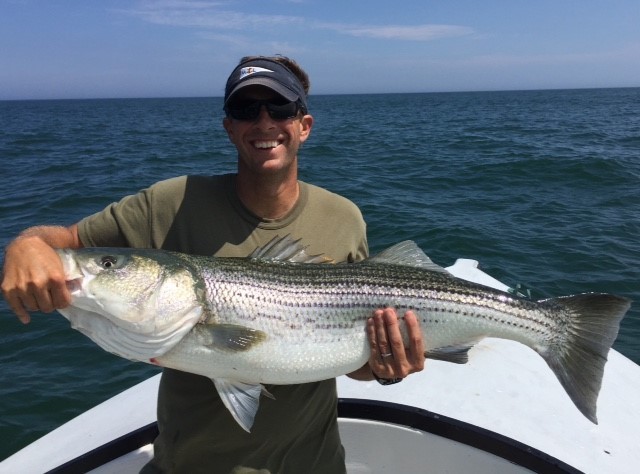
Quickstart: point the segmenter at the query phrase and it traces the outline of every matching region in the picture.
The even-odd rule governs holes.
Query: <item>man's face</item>
[[[293,119],[277,120],[272,119],[263,104],[256,120],[240,120],[226,117],[223,122],[224,127],[231,141],[237,147],[239,158],[239,172],[249,172],[259,174],[285,172],[290,171],[297,166],[297,155],[299,147],[309,136],[313,122],[311,115],[299,115]],[[260,86],[249,86],[239,92],[232,100],[245,103],[257,100],[270,100],[279,101],[283,100],[279,95],[270,89]]]

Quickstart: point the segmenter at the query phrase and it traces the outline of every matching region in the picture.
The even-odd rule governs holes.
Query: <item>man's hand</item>
[[[406,326],[406,341],[403,337],[396,311],[392,307],[375,311],[372,317],[368,320],[366,330],[371,349],[371,353],[368,363],[358,370],[346,375],[357,380],[371,380],[376,376],[381,379],[401,379],[406,377],[410,374],[424,369],[424,345],[422,333],[417,316],[411,311],[406,312],[403,318]]]
[[[373,317],[367,322],[367,333],[371,348],[371,355],[369,361],[369,366],[373,374],[379,378],[390,379],[404,378],[415,372],[422,371],[424,367],[424,344],[421,329],[416,315],[411,311],[406,312],[404,317],[407,333],[406,348],[400,328],[400,324],[395,309],[387,308],[383,310],[376,310]]]
[[[53,247],[79,247],[76,226],[68,228],[60,227],[40,227],[31,229],[22,234],[8,245],[5,251],[5,259],[1,287],[2,292],[9,306],[24,324],[31,322],[29,312],[40,311],[47,313],[68,306],[71,301],[71,296],[66,286],[63,266]]]

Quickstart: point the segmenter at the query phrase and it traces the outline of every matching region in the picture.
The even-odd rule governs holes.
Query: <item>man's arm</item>
[[[60,248],[81,248],[82,244],[79,238],[77,224],[69,227],[55,226],[43,226],[31,227],[23,232],[6,246],[1,288],[4,296],[9,306],[24,324],[30,323],[30,311],[52,312],[56,309],[70,305],[71,297],[65,283],[64,270],[60,259],[53,249]]]
[[[409,310],[405,315],[404,320],[406,325],[408,338],[408,347],[405,348],[396,312],[392,307],[375,311],[373,317],[367,321],[367,334],[371,348],[370,360],[361,368],[347,375],[354,379],[364,381],[373,380],[376,376],[381,379],[396,379],[406,378],[409,374],[423,370],[424,366],[424,344],[421,329],[416,314]]]

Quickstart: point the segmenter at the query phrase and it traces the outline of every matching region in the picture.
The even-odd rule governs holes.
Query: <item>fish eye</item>
[[[100,262],[100,266],[101,266],[106,269],[114,268],[117,264],[117,257],[113,256],[105,256],[101,258]]]

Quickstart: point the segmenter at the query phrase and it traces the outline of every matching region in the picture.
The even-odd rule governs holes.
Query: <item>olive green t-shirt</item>
[[[235,175],[197,176],[180,177],[161,182],[109,206],[102,211],[79,222],[79,236],[84,246],[114,246],[144,248],[157,248],[194,254],[230,257],[244,257],[276,236],[290,235],[308,245],[308,254],[323,254],[337,261],[359,261],[367,256],[366,228],[360,212],[351,201],[318,187],[301,182],[298,202],[284,218],[267,221],[254,215],[243,206],[235,192]],[[224,406],[211,380],[201,376],[164,368],[158,398],[158,422],[160,433],[154,444],[154,458],[142,472],[210,473],[249,472],[253,469],[273,473],[322,473],[333,474],[345,472],[344,455],[337,428],[337,399],[335,379],[299,385],[266,386],[275,399],[263,396],[250,434],[240,428]]]

